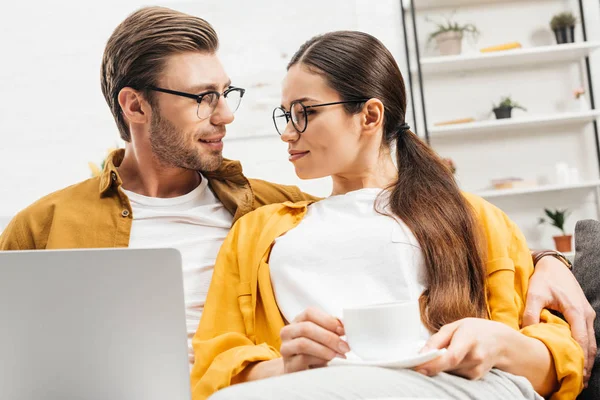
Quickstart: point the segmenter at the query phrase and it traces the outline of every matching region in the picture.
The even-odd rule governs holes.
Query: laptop
[[[175,249],[102,249],[89,250],[0,252],[0,399],[13,400],[141,400],[190,399],[190,390],[181,257]]]

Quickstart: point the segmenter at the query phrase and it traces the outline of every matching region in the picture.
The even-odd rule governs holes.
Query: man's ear
[[[118,93],[118,101],[125,119],[130,123],[142,124],[148,122],[149,122],[150,110],[149,104],[143,97],[140,92],[129,87],[125,87]]]
[[[384,116],[385,108],[382,102],[379,99],[373,98],[368,100],[363,107],[361,121],[362,129],[364,133],[370,135],[377,134],[383,126],[384,120]]]

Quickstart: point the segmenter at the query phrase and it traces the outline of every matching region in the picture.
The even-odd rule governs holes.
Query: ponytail
[[[474,212],[458,187],[450,170],[435,152],[410,131],[406,124],[396,129],[396,139],[398,172],[398,180],[391,189],[390,210],[409,227],[420,244],[425,263],[426,289],[419,299],[422,321],[430,331],[435,332],[444,325],[466,317],[487,318],[485,282],[484,250]]]
[[[392,212],[408,225],[418,240],[424,254],[427,288],[420,299],[422,320],[431,331],[437,331],[441,326],[465,317],[486,317],[484,253],[474,212],[459,190],[449,169],[432,150],[410,131],[408,126],[403,123],[406,113],[406,95],[404,79],[391,53],[378,39],[366,33],[351,31],[339,31],[317,36],[304,43],[293,56],[287,68],[300,63],[322,76],[330,87],[337,92],[342,100],[365,98],[378,98],[385,105],[383,146],[390,149],[396,141],[399,173],[397,183],[391,187],[390,205]],[[355,114],[362,109],[364,103],[348,103],[343,105],[349,114]]]

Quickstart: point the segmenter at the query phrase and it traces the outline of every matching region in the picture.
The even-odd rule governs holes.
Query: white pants
[[[215,393],[209,400],[248,400],[252,399],[293,400],[345,399],[368,400],[416,399],[503,400],[544,400],[535,391],[527,379],[497,370],[493,370],[480,380],[474,381],[443,373],[433,377],[428,377],[410,370],[395,370],[371,367],[342,366],[315,369],[232,386]]]

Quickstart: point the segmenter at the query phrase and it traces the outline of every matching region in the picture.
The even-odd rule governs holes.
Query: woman
[[[544,310],[541,324],[520,329],[528,281],[534,267],[522,233],[501,211],[479,198],[461,193],[450,172],[437,155],[414,135],[405,124],[406,100],[403,78],[390,52],[376,38],[361,32],[336,32],[317,37],[304,44],[292,58],[283,87],[282,106],[272,114],[278,131],[289,147],[290,159],[301,179],[333,177],[333,196],[316,203],[288,203],[264,207],[241,219],[233,228],[220,251],[202,320],[193,342],[197,358],[191,375],[194,400],[205,398],[223,387],[232,386],[214,395],[214,399],[263,398],[368,398],[390,396],[505,399],[575,398],[582,388],[583,352],[570,335],[568,325]],[[422,324],[431,334],[424,349],[447,348],[446,354],[411,371],[358,367],[318,368],[349,351],[340,317],[342,307],[419,299]],[[397,168],[392,156],[395,147]]]

